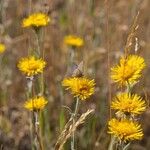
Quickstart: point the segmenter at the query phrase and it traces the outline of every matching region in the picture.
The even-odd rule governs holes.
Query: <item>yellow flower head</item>
[[[143,58],[139,56],[135,55],[131,55],[127,57],[128,58],[122,57],[120,60],[120,64],[112,68],[111,69],[111,77],[114,81],[115,82],[119,84],[120,86],[124,86],[128,84],[132,84],[136,83],[141,76],[141,72],[144,68],[145,66],[145,62]]]
[[[125,114],[128,113],[136,115],[138,115],[145,111],[146,107],[146,105],[144,99],[143,101],[141,97],[136,94],[131,94],[133,95],[126,93],[121,93],[117,95],[114,99],[111,105],[111,108],[118,111],[118,112],[125,113]]]
[[[50,23],[50,18],[46,15],[48,14],[40,13],[35,13],[31,15],[23,20],[22,25],[24,27],[40,27],[48,25],[49,21]]]
[[[0,43],[0,54],[4,52],[6,49],[6,48],[4,44]]]
[[[72,35],[69,35],[64,38],[64,43],[69,46],[78,47],[80,47],[84,45],[84,42],[82,38]]]
[[[19,70],[23,72],[25,75],[31,77],[29,76],[33,76],[39,73],[42,73],[44,68],[46,64],[46,63],[45,61],[41,59],[37,59],[33,56],[31,56],[29,57],[23,58],[19,61],[18,66]]]
[[[72,93],[76,98],[77,96],[80,100],[84,100],[88,98],[92,95],[93,95],[94,91],[95,81],[93,80],[88,79],[84,77],[70,77],[72,78],[67,78],[63,80],[62,85],[68,88],[67,89],[67,90],[70,89]]]
[[[137,140],[141,140],[143,136],[143,131],[142,133],[141,125],[140,125],[136,122],[131,121],[126,119],[120,121],[116,119],[111,119],[108,123],[108,129],[109,129],[108,133],[114,135],[112,136],[116,137],[120,140],[125,142],[128,141]]]
[[[45,99],[45,98],[41,96],[42,97],[36,97],[32,99],[27,100],[24,105],[25,108],[31,111],[34,111],[32,110],[37,111],[44,109],[45,105],[49,102],[46,100]]]

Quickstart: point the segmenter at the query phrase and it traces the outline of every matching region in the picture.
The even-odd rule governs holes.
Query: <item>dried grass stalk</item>
[[[131,26],[129,35],[128,35],[126,44],[124,49],[125,55],[126,56],[128,55],[128,51],[129,52],[131,47],[133,43],[133,38],[135,37],[136,33],[137,30],[139,26],[138,23],[139,12],[138,12],[134,19],[132,26]]]
[[[94,109],[89,109],[91,110],[87,110],[87,112],[81,115],[79,119],[73,124],[71,124],[72,122],[72,118],[73,120],[72,116],[65,126],[63,131],[61,133],[57,141],[55,146],[55,150],[61,150],[63,149],[63,145],[66,143],[67,139],[71,137],[72,133],[75,132],[75,131],[79,125],[83,124],[85,121],[88,115],[94,112]]]

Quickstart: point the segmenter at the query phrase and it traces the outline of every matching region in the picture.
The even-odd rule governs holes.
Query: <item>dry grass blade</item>
[[[66,143],[67,139],[71,137],[72,133],[75,132],[75,131],[79,125],[84,123],[88,115],[94,112],[94,110],[92,109],[90,110],[89,110],[85,113],[81,115],[79,119],[73,124],[70,124],[72,120],[72,117],[65,126],[64,130],[63,130],[58,139],[55,146],[55,150],[61,150],[63,149],[63,145]]]
[[[133,23],[130,29],[130,32],[127,38],[127,40],[124,51],[125,52],[125,56],[127,56],[129,51],[131,47],[133,42],[133,38],[135,37],[136,32],[138,28],[138,22],[139,12],[138,12],[134,19]]]
[[[60,144],[60,142],[61,144],[63,140],[66,135],[70,125],[71,125],[73,119],[72,116],[65,126],[63,131],[61,133],[56,143],[55,148],[57,150]]]

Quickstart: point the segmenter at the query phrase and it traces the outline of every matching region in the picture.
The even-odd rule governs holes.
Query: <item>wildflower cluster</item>
[[[70,91],[74,97],[81,100],[85,100],[90,97],[90,96],[94,94],[94,90],[95,82],[94,80],[91,80],[84,76],[83,75],[83,62],[81,62],[78,67],[74,70],[71,77],[65,78],[62,82],[62,86],[66,87],[66,90],[70,90]],[[84,40],[81,38],[77,36],[73,35],[68,35],[64,37],[64,43],[70,47],[71,47],[75,48],[80,47],[84,45]],[[72,67],[72,61],[74,61],[74,53],[71,48],[70,51],[70,55],[71,59],[70,62],[71,62],[69,67]]]
[[[30,57],[23,58],[22,57],[18,63],[18,69],[30,79],[32,83],[32,77],[34,80],[35,75],[37,75],[41,73],[43,73],[43,69],[45,68],[46,62],[41,58],[37,58],[34,56],[28,56]],[[25,102],[25,108],[29,110],[42,110],[47,103],[45,99],[40,97],[41,98],[35,98],[28,100],[30,101]]]
[[[87,100],[90,96],[94,94],[95,86],[95,81],[88,78],[83,75],[83,62],[81,62],[77,67],[75,70],[73,70],[71,77],[64,78],[64,79],[62,82],[62,86],[63,86],[67,89],[65,90],[69,90],[71,93],[76,99],[75,109],[71,114],[72,125],[74,125],[77,118],[78,109],[80,100],[83,101]],[[80,47],[84,45],[84,40],[79,37],[73,35],[69,35],[64,38],[64,43],[68,46],[70,51],[69,50],[70,55],[68,64],[70,70],[70,67],[71,69],[73,65],[73,61],[75,61],[75,57],[74,57],[76,52],[76,48]],[[75,135],[73,131],[72,135],[71,144],[71,149],[75,149]]]
[[[46,65],[46,63],[40,55],[38,57],[33,55],[30,55],[30,56],[23,58],[21,58],[17,65],[19,70],[24,74],[25,74],[25,76],[29,78],[32,84],[31,85],[33,84],[32,81],[35,77],[36,74],[37,76],[42,73]],[[24,27],[29,27],[33,28],[40,29],[40,27],[46,26],[50,22],[50,18],[46,15],[48,14],[40,13],[36,13],[32,14],[28,17],[23,20],[22,25]],[[33,96],[33,99],[32,97],[28,100],[25,102],[24,107],[27,109],[31,111],[35,111],[42,110],[45,106],[47,103],[47,102],[43,96],[38,97],[32,94],[29,94]],[[38,46],[37,50],[39,48],[39,44]],[[35,94],[38,95],[39,93]],[[36,32],[35,34],[37,34]]]
[[[66,87],[66,90],[69,90],[72,94],[73,96],[77,98],[76,100],[76,104],[74,112],[72,114],[71,118],[73,118],[73,124],[74,124],[76,117],[78,109],[79,101],[80,100],[84,101],[90,97],[90,96],[94,94],[95,85],[95,81],[87,78],[88,77],[80,76],[71,76],[73,77],[65,78],[62,82],[62,86]],[[74,132],[72,136],[71,146],[74,150]]]
[[[25,75],[28,80],[27,85],[28,89],[27,94],[27,99],[24,104],[24,108],[25,108],[28,110],[33,112],[31,116],[33,123],[31,131],[32,136],[33,135],[35,143],[34,142],[36,149],[41,149],[38,147],[41,147],[41,138],[39,133],[40,129],[39,118],[39,111],[43,110],[48,102],[45,98],[44,95],[44,91],[43,86],[44,88],[43,76],[43,72],[46,65],[46,63],[43,58],[43,55],[41,55],[43,51],[40,48],[39,37],[41,36],[40,33],[41,32],[33,32],[36,34],[37,42],[37,46],[35,50],[31,52],[33,54],[31,55],[29,54],[28,56],[20,59],[17,66],[20,71]],[[35,31],[39,31],[43,29],[41,27],[47,26],[50,21],[50,18],[46,15],[48,14],[40,13],[36,13],[32,14],[28,17],[24,19],[22,23],[22,27],[31,27],[31,29]],[[37,141],[38,139],[38,143]]]
[[[142,72],[145,67],[145,62],[143,58],[137,55],[127,55],[122,57],[121,58],[119,64],[114,67],[111,68],[111,77],[114,82],[118,84],[118,87],[120,87],[126,91],[122,92],[121,92],[114,97],[111,104],[111,109],[115,111],[116,117],[117,118],[112,118],[108,123],[108,129],[109,129],[108,133],[112,135],[118,142],[120,144],[124,147],[129,143],[134,140],[141,140],[143,136],[143,132],[141,126],[137,121],[137,119],[138,115],[142,114],[146,109],[146,104],[142,97],[137,94],[135,94],[131,93],[131,90],[134,85],[138,82],[142,74]]]

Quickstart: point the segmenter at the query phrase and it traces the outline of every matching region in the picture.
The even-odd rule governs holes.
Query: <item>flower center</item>
[[[80,88],[80,91],[83,93],[87,92],[88,90],[87,86],[84,86]]]
[[[125,72],[124,72],[122,77],[124,80],[128,80],[130,78],[134,75],[135,70],[130,68],[130,69],[125,70]]]
[[[29,65],[29,70],[36,70],[38,68],[37,64],[34,63]]]

